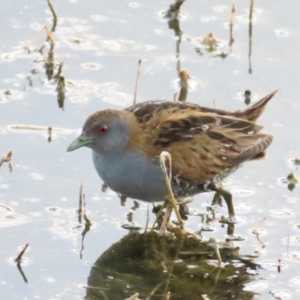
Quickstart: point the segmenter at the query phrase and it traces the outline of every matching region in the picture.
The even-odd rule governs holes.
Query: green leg
[[[210,186],[210,189],[216,192],[215,197],[214,195],[213,203],[218,203],[218,204],[223,201],[220,201],[220,196],[222,196],[225,201],[227,205],[229,216],[228,222],[233,223],[235,222],[234,215],[234,210],[231,193],[227,191],[222,188],[216,187],[214,184]]]
[[[213,198],[211,206],[212,205],[216,205],[223,206],[222,201],[222,196],[217,192],[215,192],[215,194]]]
[[[232,198],[232,194],[226,190],[225,190],[222,188],[217,188],[214,190],[218,193],[217,194],[222,196],[225,201],[227,205],[229,215],[229,219],[230,221],[234,221],[235,214],[234,212],[234,208]]]

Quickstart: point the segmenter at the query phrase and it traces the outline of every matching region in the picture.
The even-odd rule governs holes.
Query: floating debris
[[[10,151],[5,155],[3,155],[0,161],[0,169],[3,163],[8,163],[8,166],[11,173],[13,169],[11,162],[12,154],[13,153],[12,150]]]
[[[141,226],[134,222],[122,222],[121,225],[122,228],[128,230],[140,230],[141,228]]]
[[[210,48],[206,49],[210,52],[216,51],[217,48],[219,43],[220,43],[216,38],[214,33],[212,32],[207,35],[207,36],[203,38],[202,43],[202,44],[207,46]]]
[[[252,95],[251,91],[247,89],[246,91],[245,89],[244,95],[245,99],[244,101],[246,105],[249,105],[251,103],[251,99]]]
[[[292,172],[286,177],[288,178],[286,178],[288,182],[288,186],[287,186],[290,191],[293,191],[296,186],[297,182],[298,184],[298,179],[296,175]]]

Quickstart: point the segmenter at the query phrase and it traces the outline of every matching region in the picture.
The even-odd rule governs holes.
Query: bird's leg
[[[225,201],[227,205],[229,216],[229,222],[234,223],[235,216],[233,203],[232,198],[232,194],[228,191],[224,189],[220,188],[219,187],[216,191],[218,194],[222,196]]]
[[[211,206],[212,205],[216,205],[223,206],[222,203],[222,196],[216,191],[213,198]]]
[[[169,219],[171,215],[172,211],[172,205],[169,204],[171,203],[167,203],[166,205],[166,209],[161,226],[158,233],[161,237],[162,236],[168,235],[166,229],[169,223]]]
[[[220,187],[216,187],[213,183],[208,187],[212,190],[216,192],[216,194],[214,197],[218,198],[216,197],[222,196],[225,201],[227,205],[229,216],[228,222],[233,223],[235,222],[235,216],[233,203],[232,198],[232,194],[228,191]]]
[[[189,207],[186,205],[188,204],[182,203],[180,204],[179,205],[179,211],[180,215],[183,220],[187,220],[188,218],[187,216],[189,212]]]
[[[189,208],[187,204],[191,203],[194,199],[192,198],[185,198],[187,199],[179,200],[178,199],[177,203],[179,207],[179,211],[180,215],[183,220],[187,220],[188,218],[188,216],[187,216],[189,213]]]
[[[161,218],[163,209],[166,207],[166,201],[164,201],[163,206],[162,204],[158,211],[155,212],[154,210],[155,215],[156,213],[156,219],[152,226],[151,230],[149,231],[153,231],[156,224],[158,224],[158,227],[161,222]],[[155,206],[155,210],[157,209]]]

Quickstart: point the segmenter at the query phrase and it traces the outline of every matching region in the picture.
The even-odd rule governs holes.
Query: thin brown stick
[[[92,222],[90,220],[87,216],[85,206],[86,206],[85,195],[84,193],[83,195],[83,206],[84,208],[83,217],[85,221],[88,226],[92,226]]]
[[[55,31],[56,26],[58,19],[57,15],[51,2],[49,1],[51,0],[47,0],[48,4],[48,5],[53,16],[53,24],[52,31]]]
[[[231,51],[231,47],[234,41],[233,34],[234,19],[235,7],[235,3],[233,0],[232,4],[230,18],[230,37],[229,41],[230,53]]]
[[[82,219],[82,214],[83,210],[82,205],[83,207],[83,184],[81,180],[79,188],[79,204],[77,214],[78,212],[78,222],[81,223]]]
[[[47,34],[47,37],[51,44],[54,45],[55,45],[55,42],[53,36],[51,32],[45,24],[44,28]]]
[[[249,18],[249,30],[248,28],[249,36],[249,49],[248,54],[249,70],[248,69],[249,74],[252,74],[252,64],[251,60],[252,50],[252,33],[253,35],[252,28],[252,22],[253,10],[254,0],[250,0]]]
[[[15,260],[16,261],[18,262],[21,261],[22,257],[29,245],[29,243],[26,243],[24,247],[20,253]]]
[[[137,92],[138,82],[140,74],[140,66],[142,61],[141,58],[138,62],[138,66],[136,78],[134,93],[133,103],[135,106],[136,102]]]
[[[52,127],[48,127],[48,142],[51,142],[52,140]]]
[[[149,212],[149,205],[147,205],[147,216],[145,228],[144,233],[147,232],[150,219]]]
[[[19,261],[17,264],[17,267],[25,283],[28,283],[28,281],[25,275],[25,274],[22,269],[21,264]]]

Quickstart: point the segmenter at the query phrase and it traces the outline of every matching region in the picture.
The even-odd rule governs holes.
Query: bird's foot
[[[234,215],[229,215],[228,217],[222,216],[219,221],[220,223],[229,224],[236,224],[237,222],[237,221]]]
[[[158,231],[158,233],[157,231],[158,236],[163,237],[174,237],[174,234],[166,229],[166,227],[161,227]]]
[[[194,198],[184,198],[186,199],[178,200],[177,203],[179,205],[186,205],[192,202],[193,202]]]

